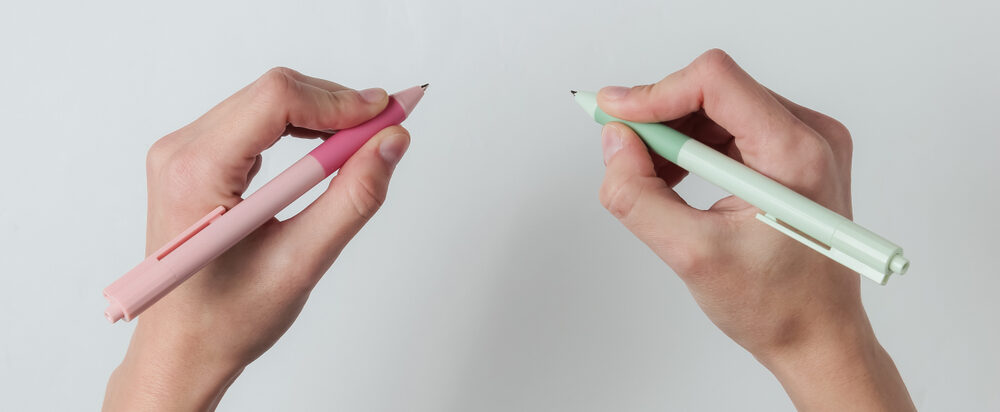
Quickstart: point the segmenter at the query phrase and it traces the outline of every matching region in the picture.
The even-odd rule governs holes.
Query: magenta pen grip
[[[338,169],[358,150],[372,137],[379,131],[386,127],[401,123],[406,117],[406,113],[402,105],[397,102],[395,98],[390,97],[387,107],[376,117],[360,125],[336,133],[309,153],[313,157],[322,165],[327,175],[331,174]]]

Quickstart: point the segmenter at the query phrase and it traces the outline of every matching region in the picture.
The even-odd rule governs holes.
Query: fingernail
[[[408,147],[408,140],[404,134],[395,134],[386,137],[380,144],[379,148],[379,152],[384,161],[391,165],[394,165],[398,163]]]
[[[610,86],[602,89],[601,92],[608,99],[612,100],[616,100],[620,99],[624,97],[628,94],[630,89],[626,87],[616,86]]]
[[[622,143],[620,134],[616,127],[609,125],[605,125],[602,130],[602,148],[605,166],[610,160],[622,147]]]
[[[363,100],[369,103],[375,103],[379,102],[386,96],[386,92],[382,89],[378,88],[371,88],[358,91]]]

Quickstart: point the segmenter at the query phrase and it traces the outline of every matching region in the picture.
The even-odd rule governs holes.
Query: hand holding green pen
[[[799,409],[912,409],[912,402],[893,363],[875,337],[860,300],[860,280],[853,272],[755,219],[759,209],[735,196],[726,197],[705,211],[690,207],[671,189],[687,174],[682,168],[650,152],[633,130],[620,123],[607,123],[601,136],[607,172],[599,195],[604,206],[677,272],[705,313],[729,336],[752,353],[778,377]],[[850,180],[851,140],[846,128],[834,119],[792,103],[756,82],[722,51],[712,49],[688,66],[653,85],[632,88],[606,87],[596,97],[601,109],[611,116],[642,123],[661,122],[716,149],[844,217],[851,218]]]

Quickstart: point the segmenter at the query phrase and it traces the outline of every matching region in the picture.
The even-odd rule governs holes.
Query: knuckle
[[[204,187],[198,187],[205,184],[203,165],[198,160],[197,155],[190,150],[182,149],[173,152],[162,159],[162,161],[148,166],[147,175],[150,180],[150,191],[154,186],[158,192],[166,197],[162,198],[170,204],[183,204],[190,201],[192,193],[197,193],[199,189],[204,189]]]
[[[844,136],[846,137],[840,139],[837,144],[838,145],[835,150],[836,154],[849,166],[851,162],[853,155],[853,138],[849,135]]]
[[[818,134],[821,139],[826,141],[838,159],[845,157],[849,159],[853,150],[853,143],[851,134],[848,128],[841,122],[827,115],[808,108],[801,107],[802,115],[802,120],[806,122],[811,131],[801,132],[812,136]]]
[[[284,67],[275,67],[264,73],[255,83],[255,88],[258,93],[263,96],[277,99],[281,99],[287,96],[297,88],[297,82],[295,79],[295,72],[291,69]]]
[[[179,151],[172,155],[161,164],[158,171],[171,180],[183,181],[196,174],[195,169],[195,162],[190,154],[185,151]]]
[[[696,233],[669,234],[661,234],[664,238],[661,242],[664,246],[664,252],[661,256],[666,263],[679,275],[688,280],[694,280],[697,276],[712,272],[713,268],[719,268],[719,262],[726,260],[724,249],[728,249],[725,237],[718,236],[718,232],[710,226],[699,226],[695,231]]]
[[[620,220],[627,219],[632,212],[637,201],[640,197],[643,191],[645,186],[642,178],[638,176],[630,176],[623,181],[617,184],[611,183],[606,181],[602,187],[600,193],[600,200],[603,206],[614,216]]]
[[[820,121],[827,134],[834,135],[830,137],[845,138],[850,139],[851,134],[848,128],[841,122],[829,116],[820,113]]]
[[[690,243],[686,243],[681,245],[675,245],[669,253],[668,264],[673,268],[675,272],[688,278],[704,271],[703,268],[709,260],[706,255],[703,248]]]
[[[802,139],[800,146],[804,148],[800,151],[803,161],[799,171],[799,176],[800,184],[805,188],[815,188],[822,187],[828,179],[830,175],[832,155],[830,148],[817,138]]]
[[[712,255],[719,249],[719,245],[711,243],[700,230],[696,233],[678,233],[676,227],[673,232],[641,233],[635,233],[645,239],[647,244],[657,253],[659,257],[673,269],[675,273],[687,279],[699,273],[703,273],[709,270],[709,267],[717,256]]]
[[[349,194],[352,206],[358,217],[367,220],[374,216],[384,202],[386,197],[386,188],[384,184],[374,177],[368,176],[356,180],[350,187]]]
[[[160,168],[165,163],[169,157],[171,152],[171,146],[169,142],[168,136],[160,139],[153,143],[147,152],[146,161],[147,171],[155,170]]]
[[[152,144],[148,150],[146,156],[146,164],[147,174],[151,176],[158,171],[181,157],[180,154],[185,151],[186,143],[191,139],[185,131],[190,125],[173,132],[159,139]]]
[[[338,92],[328,91],[325,94],[329,100],[332,108],[341,111],[352,106],[355,101],[360,101],[360,97],[357,97],[357,100],[350,99],[347,95],[356,96],[358,92],[352,91],[346,93],[343,91]]]
[[[841,122],[831,117],[821,114],[819,119],[824,135],[830,143],[835,152],[839,155],[845,155],[849,158],[853,151],[853,140],[849,129]]]
[[[729,54],[722,50],[717,48],[713,48],[700,55],[694,62],[695,67],[704,73],[710,75],[714,75],[727,73],[737,66],[736,62]]]
[[[652,95],[654,91],[658,88],[660,83],[654,83],[652,84],[645,84],[641,85],[633,86],[629,92],[629,96],[647,96]]]
[[[771,178],[776,178],[800,193],[812,193],[823,187],[825,182],[833,175],[834,167],[834,154],[830,144],[815,131],[807,126],[803,125],[786,132],[785,138],[772,142],[764,156],[768,164],[772,164],[776,167],[770,169],[770,173],[775,173]]]

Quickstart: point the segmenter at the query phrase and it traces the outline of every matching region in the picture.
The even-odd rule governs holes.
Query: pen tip
[[[421,89],[426,90],[428,88],[429,84],[430,83],[426,83],[422,85],[421,84]]]
[[[573,90],[569,91],[575,96],[575,94],[578,92],[574,90]]]

